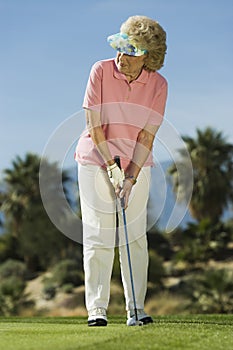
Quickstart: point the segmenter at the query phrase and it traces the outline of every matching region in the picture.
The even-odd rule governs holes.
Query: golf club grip
[[[121,169],[121,164],[120,157],[119,156],[115,156],[114,159],[115,163],[117,164],[120,169]]]
[[[120,169],[121,169],[121,165],[120,158],[119,156],[115,156],[114,159],[115,163],[117,164]],[[120,198],[121,206],[123,209],[125,206],[125,202],[124,197],[122,198]]]

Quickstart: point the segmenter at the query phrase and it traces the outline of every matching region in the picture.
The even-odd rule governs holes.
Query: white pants
[[[113,187],[110,182],[106,171],[100,167],[93,165],[79,165],[79,187],[83,226],[83,243],[85,282],[85,296],[87,311],[100,306],[107,309],[110,295],[110,282],[113,264],[115,246],[119,245],[119,253],[121,272],[126,302],[126,310],[134,308],[127,253],[125,242],[125,233],[120,203],[116,199]],[[126,211],[127,227],[135,291],[136,303],[138,309],[143,309],[147,285],[148,256],[146,230],[147,202],[149,194],[150,178],[150,167],[145,167],[140,172],[137,183],[133,186],[128,207]],[[116,235],[116,201],[119,221],[118,229]]]

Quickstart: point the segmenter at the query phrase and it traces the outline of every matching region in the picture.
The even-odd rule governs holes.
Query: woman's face
[[[137,76],[139,75],[141,71],[145,61],[146,55],[138,56],[132,56],[122,53],[118,52],[117,55],[116,60],[116,64],[119,71],[127,76],[133,76],[131,77]]]

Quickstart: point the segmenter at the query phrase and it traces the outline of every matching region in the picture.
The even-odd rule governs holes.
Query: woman
[[[116,58],[97,62],[92,68],[86,90],[83,107],[85,108],[87,128],[81,136],[76,149],[76,159],[79,164],[79,181],[83,226],[85,287],[86,306],[88,311],[88,326],[107,326],[107,320],[106,311],[108,307],[110,291],[110,282],[114,257],[114,248],[118,243],[122,279],[126,303],[127,317],[127,326],[135,325],[136,321],[124,234],[124,228],[120,208],[116,219],[116,209],[119,205],[117,198],[124,198],[135,291],[137,314],[139,320],[144,324],[153,322],[152,318],[144,312],[144,303],[147,287],[147,279],[148,259],[146,229],[146,206],[149,194],[150,170],[153,165],[152,154],[152,149],[154,138],[163,119],[167,94],[167,82],[157,71],[162,67],[166,50],[166,33],[156,21],[144,16],[133,16],[121,25],[120,32],[108,37],[108,42],[117,52]],[[114,159],[116,155],[120,156],[122,169],[116,164]],[[116,236],[116,221],[118,221],[118,228]]]

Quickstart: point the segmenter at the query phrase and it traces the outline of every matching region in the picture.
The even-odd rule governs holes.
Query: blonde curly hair
[[[121,33],[127,34],[132,42],[134,42],[137,47],[141,49],[145,49],[148,51],[147,56],[145,60],[144,68],[148,71],[156,71],[160,69],[163,65],[167,47],[166,42],[166,33],[159,23],[145,16],[136,15],[130,17],[122,24],[120,29]]]

